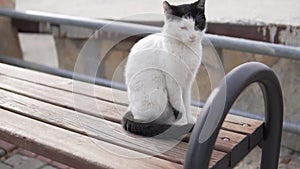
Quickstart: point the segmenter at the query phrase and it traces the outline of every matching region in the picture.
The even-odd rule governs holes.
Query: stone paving
[[[298,169],[300,164],[300,152],[297,152],[285,147],[281,147],[281,149],[279,163],[278,169]],[[261,149],[257,147],[253,149],[249,155],[245,157],[243,161],[238,164],[234,169],[260,169]]]
[[[0,169],[74,169],[70,167],[61,163],[54,161],[50,159],[23,149],[2,140],[0,140]]]
[[[0,169],[73,169],[73,168],[45,157],[33,153],[1,140],[0,141]],[[299,168],[300,162],[300,153],[292,150],[285,147],[281,147],[281,150],[279,162],[279,169],[295,169]],[[261,150],[258,147],[253,149],[251,153],[241,162],[233,169],[259,169],[260,167]]]

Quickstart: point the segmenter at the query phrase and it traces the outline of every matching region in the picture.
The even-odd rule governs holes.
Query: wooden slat
[[[248,118],[240,116],[237,116],[229,114],[226,119],[227,122],[231,122],[232,123],[237,124],[243,128],[241,128],[238,129],[238,132],[245,134],[249,134],[253,132],[254,129],[255,131],[256,126],[260,126],[263,122],[258,120]],[[233,130],[235,131],[234,128]]]
[[[224,169],[224,166],[229,166],[229,159],[228,154],[223,152],[217,151],[213,151],[212,154],[209,164],[209,168],[212,169]],[[223,160],[220,160],[221,159]]]
[[[171,168],[178,169],[183,167],[181,165],[154,157],[143,158],[139,159],[133,158],[125,158],[116,154],[130,154],[136,156],[143,156],[140,153],[105,142],[94,139],[50,125],[0,109],[0,137],[13,143],[28,149],[33,150],[37,153],[39,153],[58,161],[63,162],[73,167],[80,168],[98,169],[101,168],[126,168],[130,169],[135,168],[142,168],[146,169],[151,168],[155,168],[159,169],[164,168]],[[107,149],[103,149],[104,146]]]
[[[129,134],[122,129],[121,125],[98,118],[79,113],[46,103],[9,92],[0,89],[0,107],[25,116],[45,122],[49,124],[64,128],[81,134],[85,134],[91,137],[106,141],[127,148],[151,155],[155,155],[158,157],[181,164],[183,164],[185,153],[187,149],[187,143],[183,142],[179,143],[176,147],[171,148],[177,144],[177,141],[149,138],[145,138],[130,134]],[[222,164],[227,162],[225,155],[220,152],[214,150],[213,155],[217,154],[213,157],[214,161],[210,163],[212,164],[216,161],[226,160]],[[159,154],[165,150],[170,150],[163,154]]]
[[[249,136],[232,132],[231,132],[224,130],[224,131],[219,133],[217,140],[216,139],[215,149],[225,152],[230,153],[230,165],[233,166],[238,163],[241,159],[241,157],[244,157],[248,152]]]
[[[126,111],[126,107],[117,105],[115,104],[96,99],[93,99],[90,97],[69,92],[62,90],[57,89],[44,86],[17,79],[14,79],[6,76],[0,75],[0,88],[6,90],[14,92],[22,95],[40,100],[46,102],[66,108],[72,109],[76,109],[78,111],[98,117],[103,117],[104,115],[107,120],[120,122],[120,118]],[[107,107],[112,107],[115,109],[107,109]]]
[[[141,152],[146,152],[149,154],[154,155],[158,154],[164,147],[164,145],[168,146],[168,141],[161,140],[147,139],[144,140],[137,137],[133,137],[121,130],[121,125],[102,119],[93,117],[56,106],[43,102],[8,92],[6,91],[0,90],[0,106],[3,108],[26,116],[32,118],[57,126],[83,134],[85,134],[95,138],[111,142],[132,149],[136,149],[137,146]],[[169,151],[170,160],[181,161],[183,156],[179,154],[180,158],[172,155],[178,153],[184,154],[181,150],[185,150],[182,148],[174,153]],[[107,107],[108,110],[113,107]],[[186,149],[186,144],[184,146]]]
[[[73,91],[71,92],[94,97],[95,97],[99,99],[126,105],[128,104],[128,100],[127,97],[126,92],[118,90],[113,91],[109,88],[78,81],[74,81],[73,79],[64,78],[57,76],[45,73],[34,71],[27,69],[12,66],[0,63],[0,74],[16,78],[16,79],[20,79],[47,86],[68,91]]]
[[[236,132],[243,134],[246,134],[250,137],[249,148],[250,149],[254,148],[263,138],[263,121],[242,117],[229,114],[226,118],[224,123],[222,126],[223,129]]]

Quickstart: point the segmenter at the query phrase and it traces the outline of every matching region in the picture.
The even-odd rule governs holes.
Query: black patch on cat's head
[[[165,13],[168,20],[171,20],[185,18],[193,18],[195,21],[195,29],[203,31],[204,30],[206,25],[205,8],[205,0],[199,0],[191,4],[184,4],[176,6],[175,5],[171,5],[166,1],[163,2],[163,8]]]

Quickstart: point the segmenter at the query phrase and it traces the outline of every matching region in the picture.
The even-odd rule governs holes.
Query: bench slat
[[[249,145],[249,149],[251,149],[253,148],[262,140],[263,136],[263,121],[256,120],[234,115],[228,114],[226,118],[224,124],[223,122],[222,129],[223,129],[236,132],[238,133],[245,134],[249,135],[250,139]],[[260,127],[257,126],[262,126]]]
[[[155,168],[159,169],[167,167],[177,169],[182,168],[182,165],[154,157],[144,158],[140,159],[126,158],[116,155],[117,154],[132,154],[139,155],[138,152],[127,149],[105,142],[94,139],[50,125],[22,116],[0,109],[0,126],[1,124],[0,133],[0,137],[15,144],[52,158],[60,162],[65,163],[73,167],[80,168],[98,169],[101,168],[126,168],[130,169],[135,168],[142,168],[146,169],[151,168]],[[111,153],[99,147],[105,147],[115,153],[115,154]]]
[[[112,101],[119,104],[128,105],[128,101],[127,97],[126,92],[118,90],[113,91],[109,88],[98,85],[91,85],[93,84],[78,81],[74,82],[74,80],[53,75],[22,68],[12,66],[0,63],[0,74],[1,74],[23,80],[32,82],[38,84],[68,91],[72,91],[72,92],[84,95],[95,97],[101,100],[104,100],[112,102]],[[73,91],[73,86],[75,86],[74,90]]]
[[[212,153],[212,154],[209,164],[209,168],[212,169],[224,169],[224,166],[229,166],[229,158],[227,153],[222,152],[214,150]],[[221,159],[223,160],[218,160]]]
[[[102,118],[102,113],[107,115],[106,119],[111,121],[115,121],[119,122],[121,118],[116,118],[116,115],[121,116],[126,112],[127,108],[123,106],[114,106],[115,104],[107,102],[86,96],[82,95],[76,94],[62,90],[57,89],[29,82],[1,75],[0,76],[0,88],[32,98],[56,105],[73,110],[76,103],[76,110],[91,115]],[[114,109],[107,109],[107,107],[114,107]],[[96,106],[100,104],[102,106]],[[96,109],[99,112],[95,112]],[[110,113],[113,111],[115,113]]]
[[[247,135],[237,134],[239,133],[230,132],[225,130],[222,132],[220,132],[216,141],[215,149],[218,150],[230,153],[230,164],[232,167],[234,163],[235,165],[239,160],[240,162],[241,156],[247,155],[244,153],[248,153],[249,138]]]

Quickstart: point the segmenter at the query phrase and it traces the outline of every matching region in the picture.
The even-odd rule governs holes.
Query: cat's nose
[[[195,41],[196,37],[195,35],[192,35],[189,37],[191,41]]]

